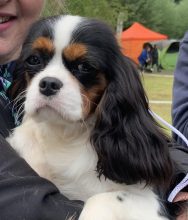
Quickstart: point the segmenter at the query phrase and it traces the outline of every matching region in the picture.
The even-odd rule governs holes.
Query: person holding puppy
[[[15,60],[19,57],[25,37],[32,23],[38,19],[44,5],[44,0],[0,0],[0,211],[0,219],[25,219],[29,220],[36,219],[56,219],[78,219],[84,203],[80,201],[71,201],[64,197],[52,183],[47,180],[40,177],[28,166],[24,160],[20,158],[12,148],[8,144],[5,139],[9,134],[10,130],[15,127],[14,116],[12,112],[11,103],[7,96],[7,90],[11,84],[15,66]]]
[[[19,57],[24,39],[32,23],[38,19],[44,5],[44,0],[0,0],[0,211],[0,219],[5,220],[18,220],[25,219],[29,220],[46,219],[60,220],[65,219],[72,219],[72,215],[77,220],[84,204],[78,201],[71,201],[59,193],[58,188],[50,182],[40,177],[27,165],[25,161],[18,156],[5,140],[9,133],[10,129],[14,128],[14,117],[12,116],[11,105],[6,93],[11,84],[12,76],[15,66],[15,60]]]

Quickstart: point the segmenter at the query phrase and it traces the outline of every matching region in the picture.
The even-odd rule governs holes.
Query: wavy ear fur
[[[166,185],[170,182],[173,168],[168,149],[168,145],[169,141],[160,128],[160,127],[152,117],[148,111],[149,108],[147,98],[140,80],[139,73],[128,58],[124,57],[121,53],[116,51],[116,55],[113,60],[110,67],[109,85],[108,86],[97,109],[97,121],[91,136],[91,141],[98,155],[98,159],[97,170],[99,174],[119,183],[134,184],[138,182],[143,181],[147,184],[157,185],[160,184]]]

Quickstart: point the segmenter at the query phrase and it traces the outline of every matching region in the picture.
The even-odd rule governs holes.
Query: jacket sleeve
[[[71,201],[64,197],[52,183],[38,176],[26,163],[23,159],[19,157],[16,153],[8,144],[0,134],[0,211],[0,219],[15,220],[21,220],[25,219],[30,220],[65,220],[74,215],[77,220],[82,209],[83,203],[79,201]]]
[[[13,120],[11,116],[11,112],[4,108],[6,105],[3,99],[0,96],[0,219],[5,220],[21,220],[25,219],[30,220],[67,220],[74,215],[77,220],[82,209],[83,202],[79,201],[71,201],[64,197],[52,183],[47,180],[42,178],[35,173],[23,159],[19,157],[15,151],[8,144],[5,139],[11,127],[13,127]]]
[[[173,97],[172,116],[173,124],[187,139],[188,137],[188,32],[187,32],[184,37],[180,44],[180,47],[178,59],[176,67],[174,74]],[[171,154],[173,158],[179,166],[181,172],[187,175],[188,171],[188,147],[184,141],[178,136],[175,134],[173,134],[174,139],[175,139],[178,144],[179,145],[173,145],[173,147],[169,150],[171,150]]]

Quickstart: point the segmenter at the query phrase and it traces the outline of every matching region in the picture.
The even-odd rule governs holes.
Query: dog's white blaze
[[[78,25],[78,24],[84,19],[78,16],[73,16],[67,15],[69,16],[62,16],[59,21],[55,24],[54,33],[54,41],[55,47],[57,51],[57,53],[62,53],[62,49],[66,47],[69,44],[72,37],[72,34],[75,29]]]
[[[70,72],[65,68],[61,59],[56,53],[52,60],[44,70],[35,76],[31,84],[28,89],[27,96],[25,104],[25,109],[26,115],[35,113],[36,110],[46,105],[50,106],[59,112],[65,119],[73,120],[80,120],[82,117],[82,100],[80,88],[78,84],[72,77]],[[53,77],[59,79],[63,84],[63,86],[57,94],[53,96],[53,98],[48,99],[48,98],[40,94],[39,88],[39,84],[41,79],[46,77]]]

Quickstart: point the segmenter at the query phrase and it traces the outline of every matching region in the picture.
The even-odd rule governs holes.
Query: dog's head
[[[32,28],[25,42],[20,59],[21,73],[15,75],[14,83],[11,90],[13,97],[27,88],[25,107],[25,113],[27,117],[37,114],[47,115],[47,119],[52,118],[58,122],[61,117],[71,123],[83,120],[87,121],[90,117],[94,115],[96,119],[94,128],[91,133],[91,142],[95,149],[98,155],[98,162],[97,169],[100,175],[104,175],[110,179],[121,183],[124,182],[130,184],[140,181],[153,184],[168,182],[172,173],[172,164],[170,160],[168,152],[167,139],[157,124],[148,112],[148,102],[140,80],[138,72],[130,60],[122,54],[116,39],[112,31],[104,24],[98,21],[74,16],[60,16],[37,22]]]

